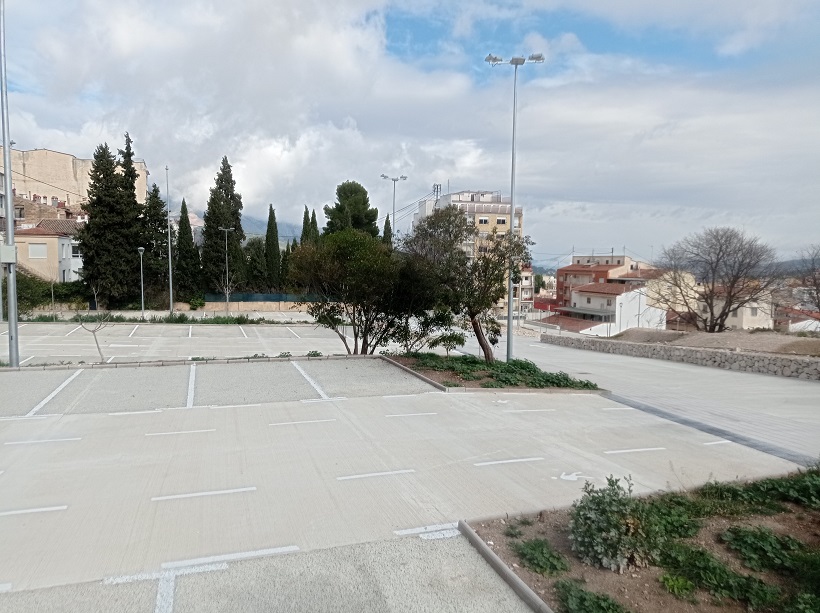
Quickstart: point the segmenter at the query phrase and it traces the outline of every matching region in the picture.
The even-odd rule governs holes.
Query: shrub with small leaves
[[[554,586],[558,596],[561,613],[628,613],[628,611],[618,603],[606,595],[590,592],[584,589],[578,581],[564,579],[557,582]]]
[[[510,547],[518,556],[524,566],[529,569],[540,574],[551,575],[557,574],[569,570],[569,564],[563,556],[552,548],[548,541],[541,539],[532,539],[526,541],[511,543]]]
[[[508,524],[504,531],[505,535],[510,538],[519,538],[522,534],[522,530],[518,527],[512,524]]]
[[[664,574],[659,579],[669,593],[680,599],[692,600],[694,592],[696,588],[695,584],[687,578],[672,574]]]
[[[288,358],[292,357],[290,352],[284,351],[282,352],[280,352],[277,357],[280,358]]]
[[[721,535],[721,540],[738,553],[746,566],[751,569],[757,571],[768,569],[782,572],[792,570],[794,566],[793,555],[804,551],[805,547],[800,541],[788,536],[778,536],[769,529],[764,527],[756,527],[732,526]]]
[[[620,485],[620,480],[609,476],[606,487],[598,488],[588,481],[584,486],[582,498],[573,504],[570,524],[572,547],[584,563],[595,566],[601,566],[621,573],[629,567],[637,568],[646,566],[658,557],[663,538],[663,534],[649,512],[647,506],[640,501],[633,498],[631,481],[626,479],[627,489]]]
[[[316,350],[312,350],[307,352],[306,357],[320,357],[323,355],[322,352]]]

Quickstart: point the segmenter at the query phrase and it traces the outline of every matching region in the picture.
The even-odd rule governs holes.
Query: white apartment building
[[[413,226],[436,210],[450,206],[457,206],[466,216],[469,222],[478,228],[479,238],[487,236],[494,232],[498,234],[513,232],[520,236],[523,236],[523,210],[520,206],[513,208],[509,197],[504,197],[498,191],[484,191],[464,190],[425,200],[419,203],[418,209],[413,218]],[[533,274],[531,268],[522,268],[521,283],[514,287],[513,311],[528,312],[532,310],[534,297],[533,286]],[[475,257],[481,247],[472,240],[463,246],[469,257]],[[507,312],[507,295],[497,304],[497,310]]]

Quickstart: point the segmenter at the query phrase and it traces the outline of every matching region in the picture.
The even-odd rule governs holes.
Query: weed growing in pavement
[[[628,613],[626,609],[608,596],[587,591],[581,585],[579,581],[564,579],[557,582],[554,586],[558,596],[561,613]]]
[[[323,355],[322,352],[316,350],[312,350],[307,352],[306,357],[320,357]]]
[[[282,352],[281,352],[275,357],[282,358],[288,358],[292,357],[292,354],[290,352],[284,351]]]
[[[782,572],[794,570],[794,554],[805,552],[805,545],[792,537],[775,535],[770,529],[763,527],[732,526],[721,535],[721,539],[731,549],[737,552],[747,567],[755,571],[772,570]]]
[[[696,588],[695,584],[688,579],[679,575],[669,574],[665,574],[658,578],[670,594],[682,600],[694,601],[694,592]]]
[[[510,543],[510,547],[519,558],[525,567],[537,573],[547,575],[555,575],[569,570],[569,564],[563,556],[552,548],[548,541],[541,539],[532,539],[527,541]],[[520,530],[516,528],[520,536]]]
[[[462,385],[461,383],[449,380],[444,380],[440,383],[446,387],[461,387]]]
[[[519,538],[522,534],[522,530],[518,527],[512,524],[508,524],[504,531],[505,536],[512,538]]]

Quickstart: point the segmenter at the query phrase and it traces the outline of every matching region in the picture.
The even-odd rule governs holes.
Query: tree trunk
[[[494,358],[491,345],[487,340],[482,327],[476,315],[470,319],[474,333],[484,355],[484,358],[487,363],[494,363]]]
[[[100,357],[100,361],[101,363],[105,362],[105,359],[98,340],[97,335],[97,331],[96,329],[91,331],[94,338],[96,346],[97,349]]]

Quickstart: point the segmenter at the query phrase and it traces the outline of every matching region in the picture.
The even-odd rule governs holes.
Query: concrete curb
[[[380,358],[394,366],[406,372],[441,391],[447,392],[448,388],[445,386],[428,378],[414,370],[407,367],[383,355],[375,356]]]
[[[465,520],[459,520],[458,528],[461,533],[479,553],[491,567],[531,609],[537,613],[555,613],[552,609],[503,562],[472,528]]]

